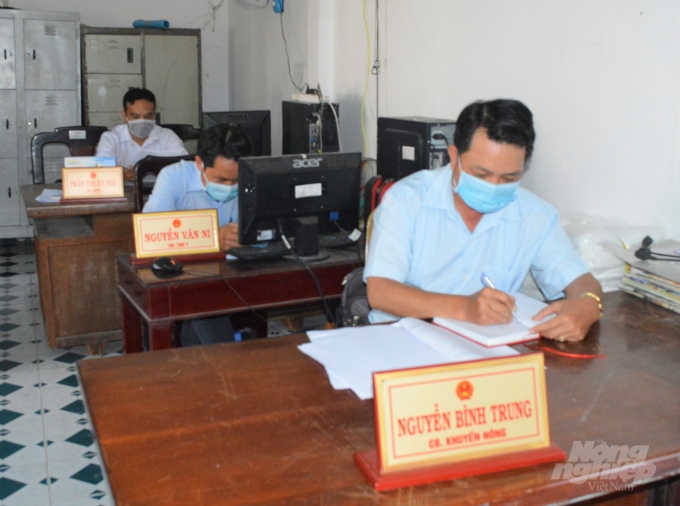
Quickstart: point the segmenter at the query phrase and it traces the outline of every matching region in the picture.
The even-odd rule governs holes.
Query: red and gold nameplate
[[[463,461],[507,453],[548,447],[550,443],[543,355],[539,353],[518,356],[404,370],[374,373],[375,405],[380,471],[384,473]]]
[[[97,167],[95,168],[62,168],[62,179],[63,199],[90,199],[119,198],[124,197],[124,190],[123,167]]]
[[[133,214],[135,240],[136,258],[158,257],[168,255],[190,255],[202,253],[214,253],[220,250],[219,242],[217,209],[208,210]]]

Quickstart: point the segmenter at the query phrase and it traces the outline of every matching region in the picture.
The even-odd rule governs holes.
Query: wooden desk
[[[183,275],[168,280],[156,278],[150,268],[136,268],[131,265],[129,255],[119,255],[117,259],[118,287],[121,297],[125,329],[125,353],[139,352],[146,348],[150,350],[166,349],[173,346],[173,324],[180,320],[243,312],[307,304],[320,302],[320,296],[312,278],[298,261],[291,259],[280,259],[252,262],[237,260],[206,261],[185,264]],[[322,262],[308,264],[318,278],[322,292],[327,300],[338,300],[342,294],[344,277],[359,264],[353,249],[332,252],[330,258]],[[148,347],[144,345],[145,327],[148,327]]]
[[[555,348],[585,353],[597,351],[608,356],[600,359],[574,359],[546,353],[550,427],[553,441],[569,453],[574,441],[631,445],[650,445],[647,456],[658,468],[650,483],[624,494],[551,479],[552,464],[383,493],[374,492],[353,463],[353,452],[375,448],[373,402],[359,400],[349,391],[333,391],[321,366],[295,348],[307,339],[300,335],[79,362],[79,373],[116,502],[120,506],[182,505],[413,505],[486,504],[543,505],[594,500],[630,504],[672,504],[680,492],[676,479],[680,471],[680,316],[618,292],[604,296],[605,316],[581,345],[554,344]]]
[[[93,352],[100,350],[107,341],[123,339],[122,322],[116,291],[115,258],[116,254],[134,252],[134,240],[131,215],[136,209],[131,189],[125,193],[126,202],[108,202],[85,204],[49,204],[37,202],[36,198],[45,188],[60,189],[60,184],[38,184],[20,186],[29,217],[34,223],[41,304],[49,343],[51,348],[87,344]]]

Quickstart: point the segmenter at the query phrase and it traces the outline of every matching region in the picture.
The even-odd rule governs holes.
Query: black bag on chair
[[[363,275],[363,268],[357,268],[345,276],[343,283],[344,287],[341,299],[340,307],[338,313],[337,327],[345,327],[365,325],[369,324],[368,316],[371,310],[368,300],[366,286],[362,279]]]

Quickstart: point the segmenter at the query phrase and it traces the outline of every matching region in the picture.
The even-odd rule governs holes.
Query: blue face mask
[[[224,203],[231,201],[238,196],[238,184],[228,185],[216,183],[209,181],[205,172],[205,167],[203,167],[204,176],[206,180],[205,190],[212,198],[219,202]]]
[[[498,184],[493,184],[482,180],[469,174],[462,170],[462,166],[458,157],[458,163],[460,170],[460,175],[457,185],[454,178],[453,188],[454,192],[458,194],[469,207],[480,213],[491,213],[499,210],[505,207],[514,200],[521,181],[512,183]]]

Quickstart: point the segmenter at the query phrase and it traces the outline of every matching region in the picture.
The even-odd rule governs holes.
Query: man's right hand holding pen
[[[512,322],[515,317],[514,313],[517,309],[514,298],[506,293],[496,289],[494,285],[486,275],[482,272],[481,277],[482,283],[486,286],[482,290],[468,297],[466,312],[470,322],[482,325],[503,324]]]

